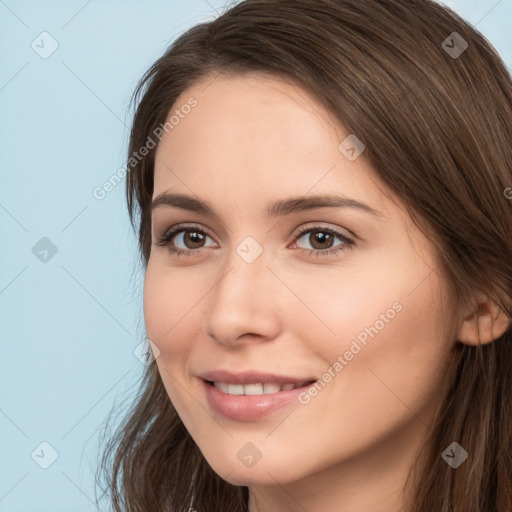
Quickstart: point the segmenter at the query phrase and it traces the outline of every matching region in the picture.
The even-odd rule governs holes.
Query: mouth
[[[202,378],[202,383],[206,400],[211,410],[227,419],[242,422],[249,422],[260,421],[284,408],[299,404],[299,396],[307,390],[309,386],[318,381],[312,380],[297,382],[258,382],[242,384],[222,381],[213,381]]]
[[[211,381],[203,379],[209,386],[214,387],[224,393],[229,395],[238,396],[242,395],[251,396],[271,395],[286,391],[307,387],[317,381],[314,380],[310,380],[297,383],[289,382],[290,383],[271,382],[267,382],[243,384],[236,384],[219,381]]]

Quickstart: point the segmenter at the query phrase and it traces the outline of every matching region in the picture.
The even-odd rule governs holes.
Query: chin
[[[224,480],[229,483],[236,486],[268,485],[285,484],[295,481],[305,476],[296,471],[290,471],[291,464],[281,457],[279,462],[272,460],[261,458],[256,464],[251,467],[244,467],[243,463],[238,460],[234,463],[230,460],[225,460],[221,461],[217,460],[208,463],[213,470]]]

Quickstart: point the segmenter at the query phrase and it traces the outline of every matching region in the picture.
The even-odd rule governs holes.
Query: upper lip
[[[313,381],[317,379],[307,377],[303,378],[299,377],[286,376],[275,374],[263,373],[251,370],[247,371],[234,373],[226,370],[215,370],[202,373],[199,377],[205,380],[213,382],[221,382],[231,384],[242,384],[265,383],[291,383],[298,384]]]

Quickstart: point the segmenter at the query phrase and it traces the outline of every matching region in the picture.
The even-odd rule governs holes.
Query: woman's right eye
[[[195,245],[203,243],[206,238],[210,238],[208,234],[202,229],[192,226],[185,227],[181,225],[177,225],[176,227],[168,230],[160,237],[156,243],[159,246],[167,246],[170,252],[177,255],[185,255],[190,256],[201,251],[197,249],[202,249],[206,246],[193,247]],[[175,243],[180,243],[185,245],[185,247],[176,247]]]

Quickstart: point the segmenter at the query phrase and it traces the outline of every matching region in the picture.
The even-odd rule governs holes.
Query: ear
[[[476,346],[480,344],[487,344],[500,337],[509,327],[511,321],[506,312],[501,309],[495,302],[485,295],[479,294],[476,298],[476,314],[468,308],[463,314],[457,340],[465,344]]]

